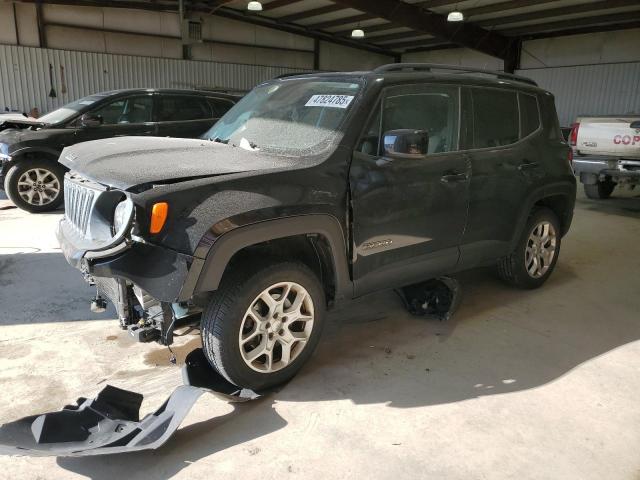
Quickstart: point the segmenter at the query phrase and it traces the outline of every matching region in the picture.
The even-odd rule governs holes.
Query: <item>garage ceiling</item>
[[[262,12],[247,12],[247,0],[184,0],[186,12],[208,13],[354,47],[396,57],[403,53],[463,46],[510,61],[517,53],[519,40],[640,27],[640,0],[468,0],[464,1],[432,0],[264,0]],[[54,0],[47,3],[169,10],[175,11],[178,7],[178,0]],[[447,22],[446,15],[453,10],[462,11],[465,17],[464,22]],[[362,28],[366,38],[358,40],[349,37],[353,28]]]

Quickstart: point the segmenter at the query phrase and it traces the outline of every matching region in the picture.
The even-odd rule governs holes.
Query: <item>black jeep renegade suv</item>
[[[556,116],[553,96],[527,79],[506,74],[422,64],[396,64],[368,72],[311,74],[281,78],[259,85],[210,129],[205,140],[164,139],[132,137],[83,143],[63,150],[61,161],[70,169],[65,182],[66,211],[57,235],[67,260],[116,305],[122,325],[141,340],[156,340],[170,345],[176,326],[199,323],[205,352],[214,368],[235,385],[257,389],[283,382],[297,372],[317,346],[327,309],[377,290],[396,288],[480,265],[497,264],[500,275],[512,285],[531,289],[542,285],[552,272],[572,219],[576,186]]]

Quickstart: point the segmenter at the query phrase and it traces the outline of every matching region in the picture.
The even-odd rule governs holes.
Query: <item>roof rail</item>
[[[479,73],[488,75],[492,75],[499,79],[503,79],[521,82],[536,86],[538,85],[534,80],[517,75],[501,72],[483,69],[470,68],[454,65],[423,63],[396,63],[379,66],[372,71],[376,73],[411,71],[417,72],[420,71],[430,72],[433,70],[447,70],[458,71],[461,73]]]

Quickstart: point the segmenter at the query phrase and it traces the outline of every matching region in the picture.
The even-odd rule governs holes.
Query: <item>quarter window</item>
[[[519,118],[517,97],[515,92],[487,89],[473,88],[472,92],[474,117],[474,148],[498,147],[515,143],[519,137]]]
[[[540,120],[537,99],[535,96],[519,93],[521,127],[521,138],[526,137],[537,130],[540,125]]]

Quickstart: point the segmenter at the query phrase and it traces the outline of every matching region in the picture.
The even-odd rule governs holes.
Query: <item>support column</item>
[[[522,47],[522,41],[519,39],[515,39],[510,42],[509,47],[505,56],[504,61],[504,71],[507,73],[513,73],[520,68],[521,51]]]
[[[36,12],[37,24],[39,39],[39,44],[40,48],[47,48],[47,42],[46,37],[45,26],[42,11],[42,2],[38,1],[36,4]]]
[[[318,38],[314,38],[313,60],[313,69],[317,71],[320,70],[320,41]]]

